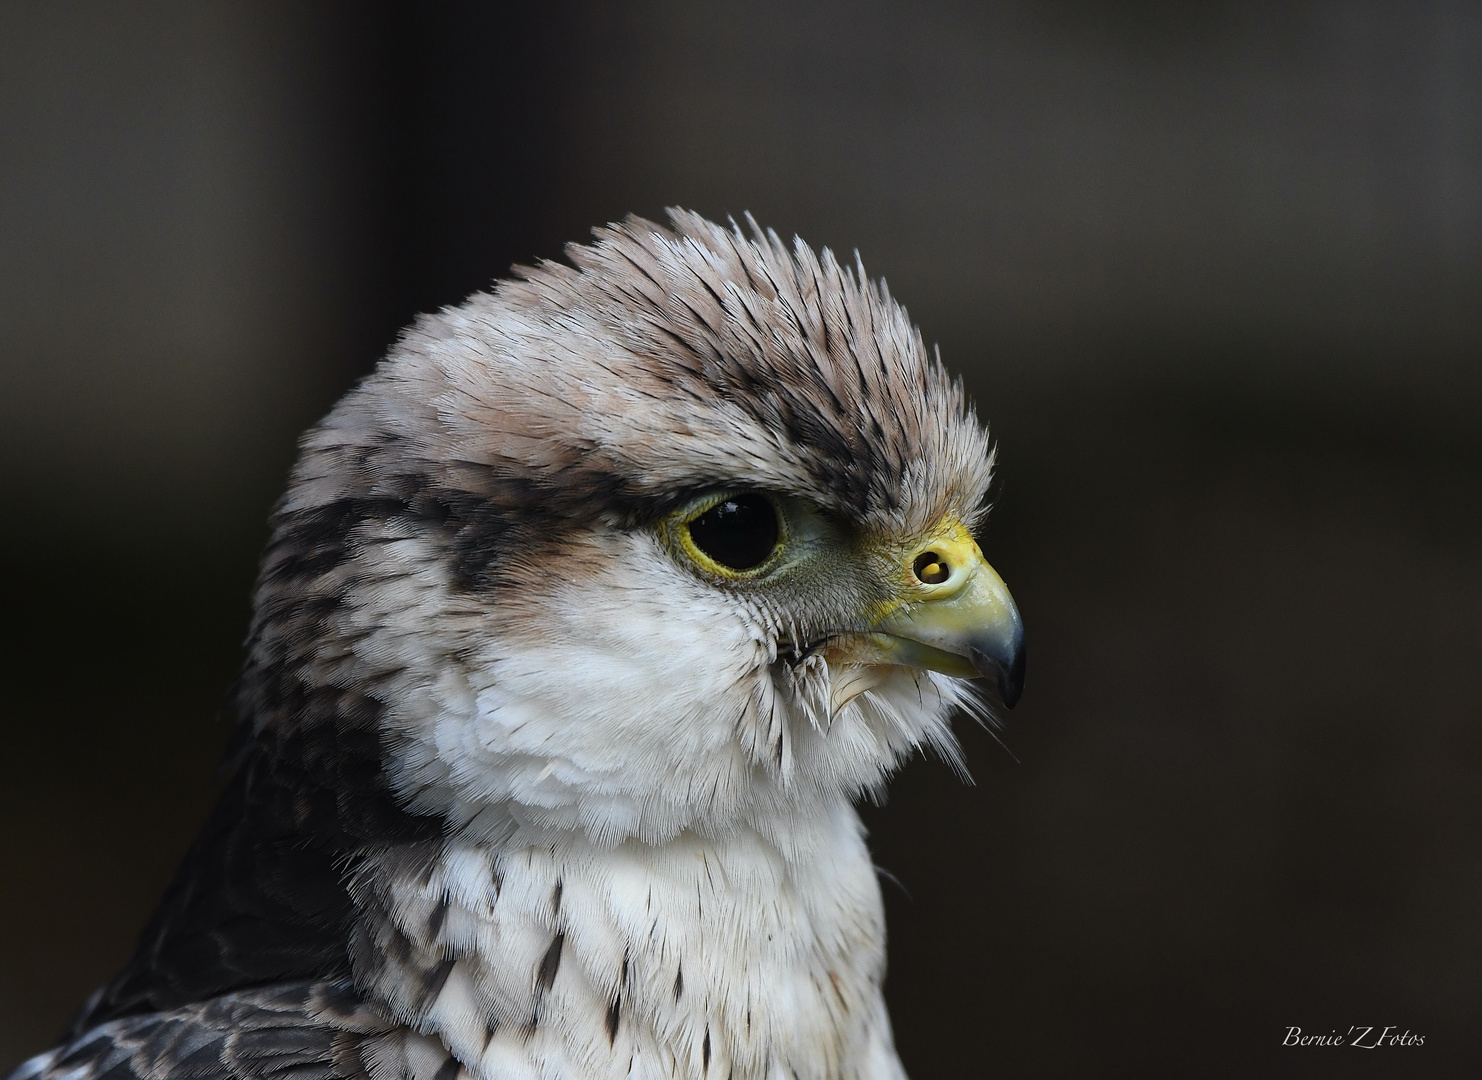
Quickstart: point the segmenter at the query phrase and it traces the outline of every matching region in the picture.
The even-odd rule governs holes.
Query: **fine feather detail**
[[[879,598],[865,579],[824,580],[787,592],[725,588],[677,565],[656,524],[703,493],[749,487],[804,501],[872,543],[901,544],[943,518],[977,522],[991,477],[992,450],[965,397],[886,289],[824,251],[673,210],[667,227],[633,217],[568,250],[571,267],[547,262],[411,326],[375,371],[305,437],[261,567],[245,668],[234,697],[242,734],[231,788],[123,972],[91,1001],[61,1047],[24,1065],[12,1080],[177,1080],[187,1076],[487,1080],[532,1076],[870,1080],[901,1077],[883,1001],[884,911],[853,800],[878,790],[901,759],[925,747],[962,767],[948,723],[953,710],[984,711],[968,685],[931,672],[841,670],[805,643],[865,631],[858,614]]]

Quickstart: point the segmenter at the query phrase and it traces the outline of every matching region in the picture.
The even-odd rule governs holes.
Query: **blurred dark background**
[[[7,576],[0,815],[0,1071],[49,1042],[90,989],[120,962],[208,807],[226,731],[216,709],[237,665],[257,553],[297,435],[373,364],[401,325],[631,211],[657,217],[668,204],[741,216],[865,257],[969,383],[1000,444],[1002,486],[986,546],[1026,613],[1032,659],[1025,699],[998,737],[961,727],[976,786],[962,787],[940,762],[913,763],[870,819],[893,935],[888,988],[901,1052],[913,1076],[1482,1075],[1482,9],[1477,3],[666,3],[469,3],[10,3],[0,10],[0,394]],[[1425,1036],[1423,1048],[1282,1049],[1290,1025],[1312,1034],[1385,1024]]]

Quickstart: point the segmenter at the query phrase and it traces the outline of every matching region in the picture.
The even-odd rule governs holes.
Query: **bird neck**
[[[902,1077],[881,993],[884,929],[879,887],[854,808],[842,800],[809,819],[790,822],[793,843],[780,846],[766,835],[782,823],[735,829],[721,836],[680,835],[658,846],[631,840],[605,848],[576,833],[537,845],[495,845],[449,840],[388,850],[369,859],[353,889],[359,914],[352,956],[358,982],[399,1018],[439,1039],[471,1073],[493,1079],[510,1071],[557,1075],[821,1080]]]

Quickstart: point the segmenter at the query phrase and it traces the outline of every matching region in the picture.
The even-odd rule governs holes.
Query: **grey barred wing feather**
[[[233,993],[181,1008],[112,1020],[18,1067],[9,1080],[338,1080],[357,1080],[371,1076],[370,1062],[395,1058],[394,1047],[382,1044],[397,1041],[392,1026],[364,1006],[346,985],[300,983]]]

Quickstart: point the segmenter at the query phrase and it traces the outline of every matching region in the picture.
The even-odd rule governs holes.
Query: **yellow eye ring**
[[[757,577],[775,565],[785,544],[786,536],[785,519],[774,500],[756,491],[714,495],[681,514],[674,522],[669,532],[686,557],[702,570],[728,580],[739,580]]]

